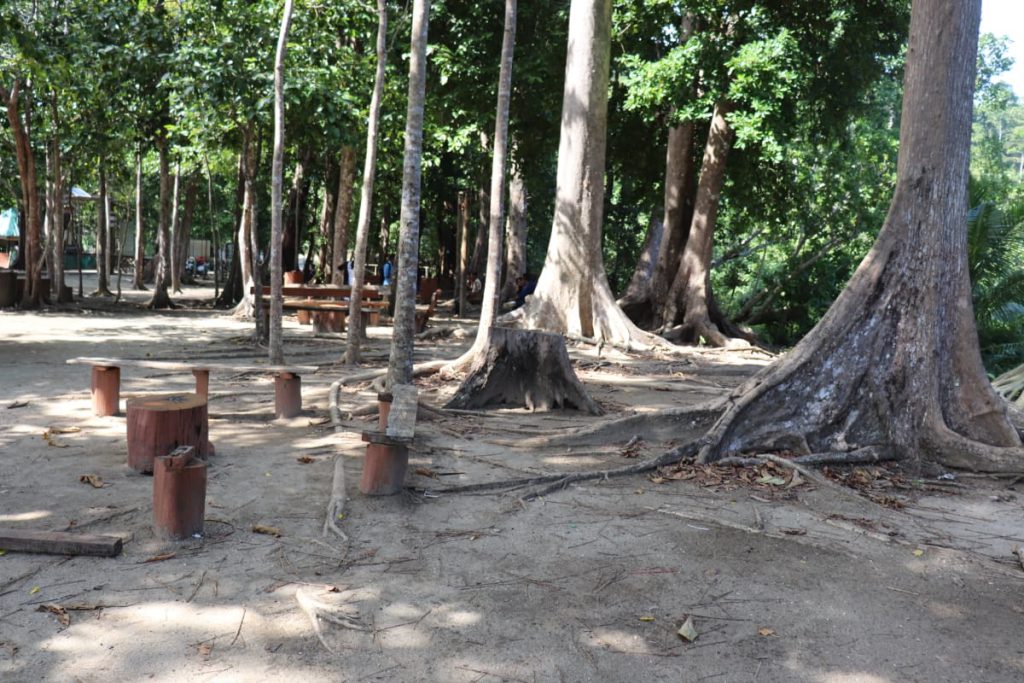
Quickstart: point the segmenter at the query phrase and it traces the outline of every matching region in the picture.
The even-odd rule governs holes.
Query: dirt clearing
[[[210,464],[205,537],[180,544],[158,543],[151,529],[151,479],[126,467],[125,416],[92,416],[88,367],[64,365],[75,355],[254,363],[266,356],[248,343],[251,325],[205,309],[146,312],[133,292],[120,307],[87,299],[85,309],[52,309],[39,313],[0,312],[0,526],[113,534],[125,538],[124,553],[112,559],[6,553],[0,557],[0,677],[5,680],[152,681],[863,681],[1018,681],[1024,679],[1024,567],[1012,549],[1024,545],[1024,482],[965,476],[913,480],[886,469],[864,468],[853,479],[874,501],[797,481],[784,472],[673,471],[581,484],[524,504],[523,489],[499,495],[445,494],[442,488],[560,471],[615,468],[693,439],[712,415],[645,420],[657,411],[713,405],[767,360],[762,355],[713,353],[645,360],[569,347],[579,377],[609,415],[594,417],[572,411],[446,412],[419,420],[406,493],[388,498],[364,498],[356,490],[364,447],[359,434],[374,418],[355,418],[337,435],[327,420],[327,387],[352,371],[339,363],[344,343],[286,320],[286,359],[321,369],[302,378],[305,413],[296,419],[273,420],[273,381],[268,375],[215,373],[210,379],[209,432],[217,453]],[[122,399],[152,392],[193,390],[192,375],[134,368],[122,370]],[[350,498],[341,524],[351,541],[321,535],[336,453],[344,457]],[[422,360],[455,357],[469,342],[452,335],[417,347]],[[439,407],[456,386],[435,377],[420,381],[420,399]],[[386,362],[387,328],[373,328],[364,353],[370,365]],[[342,392],[342,411],[352,411],[375,400],[367,384]],[[688,616],[699,635],[688,643],[676,633]],[[212,293],[196,287],[185,294],[196,301]],[[616,429],[613,419],[640,416]],[[98,476],[99,488],[79,478]]]

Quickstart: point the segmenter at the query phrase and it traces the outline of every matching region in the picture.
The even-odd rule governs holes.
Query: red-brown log
[[[120,368],[114,367],[93,366],[92,371],[92,382],[91,389],[92,403],[94,414],[98,416],[118,415],[119,409]]]
[[[197,534],[202,534],[204,529],[205,503],[207,476],[207,464],[201,460],[192,459],[179,463],[172,456],[160,456],[154,460],[153,499],[153,522],[155,535],[162,540],[185,540]]]
[[[281,372],[275,378],[275,417],[280,418],[291,418],[297,416],[302,411],[301,384],[301,379],[299,375],[285,372]]]
[[[194,446],[200,457],[206,457],[211,451],[208,441],[208,416],[206,399],[195,394],[160,394],[127,400],[127,429],[128,465],[140,473],[152,473],[155,458],[166,455],[179,446]]]

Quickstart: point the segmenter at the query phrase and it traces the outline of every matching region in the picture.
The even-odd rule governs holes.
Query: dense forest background
[[[730,101],[735,142],[728,158],[718,211],[711,276],[717,303],[730,319],[772,346],[790,346],[814,325],[841,290],[882,226],[894,188],[909,1],[730,2],[732,21],[700,21],[721,14],[721,4],[707,0],[620,0],[614,5],[603,247],[605,268],[616,296],[626,291],[652,224],[662,219],[668,131],[684,122],[694,125],[693,166],[699,168],[715,102]],[[255,148],[255,221],[260,246],[269,244],[273,58],[281,3],[266,0],[12,1],[0,7],[0,83],[21,85],[20,115],[36,159],[40,190],[52,180],[57,155],[65,184],[98,193],[102,174],[110,199],[113,242],[136,229],[136,155],[141,156],[141,223],[146,254],[153,255],[160,194],[158,145],[165,145],[178,184],[177,205],[190,214],[192,236],[228,245],[238,229],[243,196],[240,160],[248,136]],[[327,279],[335,228],[355,232],[355,220],[338,216],[345,187],[358,198],[359,176],[344,168],[362,157],[375,64],[376,11],[370,2],[297,0],[290,37],[286,81],[285,267],[305,253]],[[502,34],[501,1],[437,0],[431,7],[424,134],[420,261],[443,280],[455,270],[460,196],[469,201],[471,270],[483,271],[496,85]],[[991,374],[1024,361],[1024,104],[998,76],[1011,66],[1005,38],[984,34],[979,50],[973,138],[969,255],[982,351]],[[511,174],[525,185],[528,270],[536,274],[544,259],[553,212],[569,3],[537,0],[520,5],[510,117]],[[397,247],[408,63],[409,11],[403,3],[389,3],[388,54],[368,263],[377,264]],[[0,126],[0,208],[23,204],[10,110]],[[78,217],[86,252],[96,248],[97,203],[86,203]],[[687,18],[696,17],[696,31],[681,39]]]

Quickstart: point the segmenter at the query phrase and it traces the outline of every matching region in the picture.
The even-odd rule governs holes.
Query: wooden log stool
[[[413,440],[417,408],[417,391],[414,385],[396,385],[390,394],[378,394],[379,409],[378,430],[362,432],[362,438],[367,445],[359,489],[364,495],[375,496],[394,495],[402,490],[408,465],[408,446]]]
[[[119,404],[120,368],[115,366],[101,366],[97,365],[92,367],[91,380],[91,394],[93,411],[96,416],[109,416],[119,414]]]
[[[156,536],[162,540],[185,540],[204,532],[205,501],[207,478],[207,463],[195,458],[196,449],[192,446],[180,446],[167,455],[158,457],[154,460],[153,501],[153,526]]]
[[[300,414],[302,410],[301,385],[301,377],[296,374],[282,371],[276,374],[275,379],[275,418],[291,418]]]
[[[127,400],[127,430],[128,464],[139,473],[152,473],[154,466],[154,460],[169,453],[180,446],[193,446],[198,456],[204,457],[213,453],[208,440],[208,415],[206,398],[193,393],[159,394]]]

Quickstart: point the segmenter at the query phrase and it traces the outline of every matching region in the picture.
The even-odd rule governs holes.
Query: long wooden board
[[[207,370],[222,372],[255,373],[274,373],[285,372],[298,375],[315,373],[318,368],[314,366],[297,365],[293,366],[261,365],[240,365],[193,362],[177,362],[141,359],[128,359],[93,357],[77,357],[66,360],[66,364],[75,364],[108,367],[137,367],[153,369],[176,371]]]
[[[122,551],[123,543],[122,539],[111,536],[80,534],[61,532],[6,528],[0,528],[0,549],[11,551],[67,555],[82,555],[106,557],[115,557]]]

